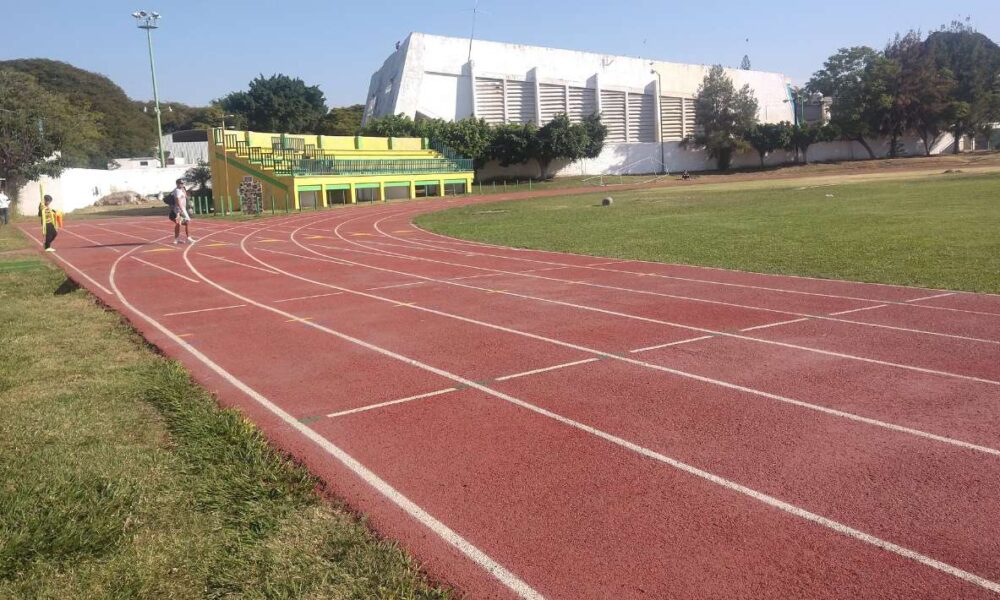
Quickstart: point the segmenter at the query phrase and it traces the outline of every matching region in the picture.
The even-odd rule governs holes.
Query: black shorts
[[[168,217],[172,222],[176,222],[177,217],[177,213],[175,211],[171,210],[168,216]]]

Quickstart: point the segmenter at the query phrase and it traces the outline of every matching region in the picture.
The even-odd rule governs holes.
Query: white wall
[[[41,195],[40,188],[44,188],[44,193],[53,196],[53,206],[58,210],[67,212],[93,205],[100,198],[110,193],[122,191],[133,191],[145,196],[161,192],[167,192],[175,187],[175,181],[183,176],[189,166],[176,166],[163,168],[143,168],[108,170],[86,169],[65,169],[57,179],[44,176],[37,182],[31,182],[20,189],[18,196],[19,213],[23,215],[35,215]]]
[[[661,168],[661,143],[606,143],[600,157],[572,162],[557,162],[550,165],[550,171],[557,177],[611,174],[642,174],[659,173]],[[678,142],[665,142],[662,147],[667,171],[674,173],[716,170],[716,163],[702,150],[686,149]],[[808,150],[809,162],[828,162],[870,159],[866,150],[858,142],[836,141],[813,144]],[[539,177],[538,163],[531,161],[525,164],[502,167],[495,161],[488,164],[477,172],[478,180],[488,180],[496,178]],[[733,160],[733,168],[752,168],[761,166],[759,156],[755,151],[736,155]],[[925,156],[923,142],[917,137],[907,137],[902,140],[904,152],[903,156]],[[793,163],[795,159],[794,152],[779,151],[765,157],[765,166],[776,166]],[[953,138],[946,134],[931,147],[934,154],[951,153]],[[889,153],[888,140],[877,140],[868,140],[877,158],[886,158]]]

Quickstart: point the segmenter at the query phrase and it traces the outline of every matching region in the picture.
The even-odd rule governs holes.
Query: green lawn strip
[[[0,502],[0,597],[5,598],[243,598],[448,598],[450,592],[428,585],[411,559],[392,544],[376,538],[356,516],[318,496],[319,481],[272,449],[258,430],[234,410],[221,410],[206,391],[194,384],[181,366],[153,352],[115,313],[104,310],[85,292],[65,283],[65,275],[38,258],[39,269],[4,270],[7,259],[0,257]]]
[[[629,191],[615,194],[613,207],[600,207],[602,193],[472,205],[420,216],[416,224],[445,235],[517,247],[546,249],[610,257],[698,265],[751,271],[985,292],[1000,293],[1000,174],[929,175],[858,183],[837,183],[836,179],[754,182]]]

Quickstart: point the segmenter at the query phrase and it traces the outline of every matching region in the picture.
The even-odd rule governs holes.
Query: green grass
[[[473,205],[418,217],[418,225],[446,235],[519,247],[556,250],[602,256],[719,267],[751,271],[1000,293],[1000,174],[924,174],[894,181],[839,183],[834,179],[766,181],[652,189],[615,193],[613,207],[599,206],[603,193]]]
[[[318,495],[319,483],[308,472],[279,455],[237,411],[219,409],[211,396],[192,382],[181,366],[153,352],[115,313],[101,309],[93,298],[67,281],[63,273],[35,256],[9,252],[0,256],[0,454],[0,598],[448,598],[449,592],[426,583],[411,559],[390,543],[378,539],[343,506],[329,503]],[[0,230],[0,248],[28,247],[10,227]]]

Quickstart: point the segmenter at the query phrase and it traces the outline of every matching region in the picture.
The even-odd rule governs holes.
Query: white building
[[[475,116],[492,123],[544,124],[562,112],[575,122],[597,111],[609,130],[601,157],[564,166],[558,174],[644,173],[714,168],[703,152],[684,149],[679,142],[695,128],[693,105],[697,90],[711,66],[674,63],[648,59],[474,40],[412,33],[372,76],[364,119],[394,114],[455,120]],[[789,79],[779,73],[727,69],[727,74],[738,88],[748,83],[758,100],[760,122],[794,121]],[[736,164],[758,164],[756,155],[739,158]],[[537,174],[536,167],[528,165],[524,174]]]

